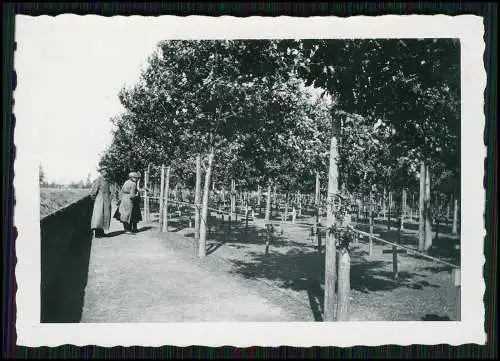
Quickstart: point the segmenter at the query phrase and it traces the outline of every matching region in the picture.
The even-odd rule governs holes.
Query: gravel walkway
[[[297,303],[292,300],[284,300],[270,288],[263,290],[261,285],[255,288],[233,276],[215,269],[213,259],[198,260],[191,254],[170,247],[169,237],[187,239],[180,235],[160,235],[155,227],[144,227],[138,235],[126,235],[121,232],[119,223],[113,222],[110,237],[94,239],[90,258],[88,282],[86,288],[81,322],[87,323],[154,322],[198,322],[202,321],[215,322],[300,321],[300,313],[303,321],[309,321],[307,308],[299,304],[286,305],[286,303]]]

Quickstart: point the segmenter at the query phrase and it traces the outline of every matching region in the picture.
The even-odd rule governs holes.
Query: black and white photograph
[[[91,344],[113,345],[198,344],[219,345],[363,345],[484,342],[483,219],[484,100],[483,31],[481,19],[473,16],[443,17],[401,16],[348,19],[233,18],[110,17],[63,15],[54,17],[17,17],[15,65],[18,84],[14,97],[16,159],[14,186],[16,194],[15,222],[20,232],[17,249],[18,335],[28,345]]]

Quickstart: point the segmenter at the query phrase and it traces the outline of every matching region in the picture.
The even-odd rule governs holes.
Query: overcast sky
[[[15,111],[17,123],[30,122],[30,150],[43,166],[48,180],[65,183],[85,179],[89,173],[94,178],[99,157],[111,140],[111,117],[123,111],[117,96],[123,84],[132,85],[138,80],[141,68],[162,38],[162,32],[147,23],[126,22],[116,18],[111,21],[107,18],[70,16],[56,17],[43,16],[36,18],[16,18],[16,34],[17,48],[14,65],[17,73],[18,87],[15,93]]]
[[[21,16],[16,18],[16,32],[17,50],[15,56],[15,67],[17,74],[18,86],[14,95],[17,124],[29,124],[29,127],[17,127],[17,138],[26,141],[19,149],[36,158],[31,161],[41,164],[49,182],[67,183],[86,179],[88,173],[93,180],[97,174],[96,169],[100,156],[110,143],[112,126],[110,118],[124,111],[118,99],[118,92],[125,85],[133,85],[139,78],[141,69],[160,41],[185,28],[185,24],[162,21],[157,18],[127,17],[111,17],[64,15],[55,17],[44,16],[38,17]],[[206,29],[215,28],[209,24]]]

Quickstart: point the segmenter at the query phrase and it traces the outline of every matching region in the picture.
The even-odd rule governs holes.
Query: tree
[[[92,186],[92,184],[90,172],[87,176],[85,183],[85,188],[91,188]]]
[[[281,176],[283,167],[272,167],[276,164],[290,166],[291,155],[307,154],[310,160],[309,144],[299,141],[305,139],[293,131],[298,123],[309,124],[309,133],[314,130],[314,121],[298,111],[304,102],[301,97],[300,81],[291,79],[289,73],[269,70],[269,65],[275,65],[279,56],[275,41],[250,42],[240,41],[166,41],[159,44],[158,51],[150,57],[147,69],[143,72],[140,82],[130,89],[123,89],[120,93],[120,99],[126,110],[125,114],[115,119],[116,128],[112,145],[101,161],[110,165],[115,178],[124,177],[130,165],[148,162],[170,164],[182,179],[193,172],[194,166],[186,167],[186,158],[193,160],[198,156],[202,156],[202,165],[205,169],[205,177],[228,181],[231,175],[240,174],[249,180],[248,185],[270,181],[263,177],[272,178]],[[200,243],[204,242],[203,222],[200,231]],[[255,54],[260,54],[259,61],[255,61]],[[208,187],[203,190],[208,194]]]
[[[294,47],[299,50],[299,73],[308,83],[323,87],[334,96],[340,109],[348,113],[359,113],[369,125],[374,125],[381,121],[387,124],[392,134],[384,144],[388,149],[386,181],[394,187],[400,187],[406,182],[414,185],[420,161],[430,168],[428,174],[440,174],[439,185],[449,184],[447,192],[455,193],[460,189],[459,180],[460,92],[460,43],[453,39],[377,40],[372,40],[336,40],[304,41]],[[346,170],[345,163],[341,161],[341,179],[344,172],[352,172],[352,162]],[[343,137],[350,132],[342,126],[340,144],[348,141]],[[424,216],[429,217],[430,212],[426,210]],[[436,189],[432,180],[431,188]],[[357,177],[347,177],[352,180]]]
[[[47,182],[44,170],[43,169],[41,163],[39,166],[39,182],[40,186],[47,186]]]

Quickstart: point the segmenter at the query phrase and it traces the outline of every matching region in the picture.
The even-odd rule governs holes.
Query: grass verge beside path
[[[308,235],[308,230],[289,223],[283,226],[283,235],[278,231],[276,238],[271,241],[269,255],[265,256],[264,220],[259,219],[251,223],[246,231],[242,222],[233,222],[229,234],[227,221],[221,225],[207,239],[208,255],[202,262],[206,264],[213,264],[231,274],[249,281],[263,283],[276,289],[283,299],[287,298],[295,300],[302,305],[309,305],[309,311],[317,321],[322,321],[323,302],[324,253],[318,254],[316,245]],[[439,264],[409,255],[399,255],[399,268],[398,279],[393,279],[392,268],[392,254],[383,253],[387,245],[374,243],[372,256],[368,256],[366,241],[353,245],[351,256],[351,320],[370,321],[396,321],[445,320],[452,319],[453,300],[449,295],[451,279],[449,269]],[[175,247],[190,247],[191,256],[196,259],[196,247],[193,243],[192,229],[187,228],[187,224],[173,222],[171,238],[176,233],[184,235],[184,239],[176,237]],[[225,265],[218,264],[217,258],[222,259]]]

